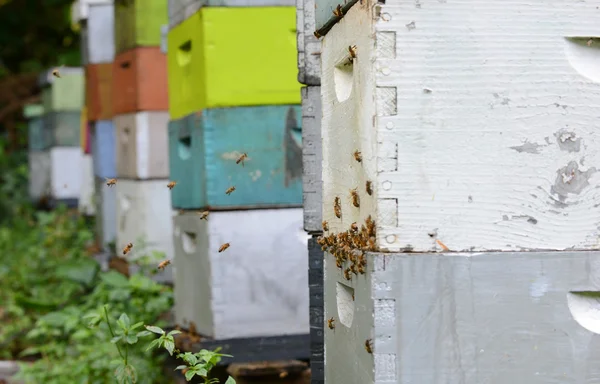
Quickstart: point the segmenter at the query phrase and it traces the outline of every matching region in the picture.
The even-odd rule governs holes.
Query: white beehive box
[[[320,75],[321,71],[321,43],[314,34],[316,29],[315,24],[315,0],[296,0],[297,16],[297,23],[298,71],[298,81],[302,84],[319,86],[321,83]]]
[[[309,86],[311,87],[303,87],[301,91],[302,97],[302,131],[303,187],[304,230],[310,233],[322,232],[322,156],[321,133],[321,119],[322,115],[320,87]]]
[[[103,178],[95,178],[95,192],[96,218],[95,222],[96,226],[96,237],[99,245],[106,251],[110,251],[109,245],[116,242],[117,223],[116,216],[116,189],[114,186],[110,187],[106,184],[106,180]]]
[[[51,192],[50,185],[50,151],[34,151],[28,153],[29,173],[29,196],[32,200],[37,201],[44,197],[49,197]]]
[[[169,113],[162,112],[141,112],[119,115],[115,116],[113,120],[115,125],[117,142],[116,153],[117,176],[132,179],[160,179],[169,177],[169,158],[168,129]]]
[[[85,215],[95,215],[95,191],[92,156],[83,154],[81,162],[81,188],[78,206],[79,211]]]
[[[61,200],[78,199],[80,198],[82,186],[83,166],[83,153],[80,147],[52,147],[50,151],[50,194],[53,199]]]
[[[600,252],[498,252],[493,253],[463,253],[452,256],[431,254],[367,254],[367,273],[346,281],[331,254],[325,257],[325,382],[329,384],[359,383],[364,384],[503,384],[507,383],[530,384],[594,384],[600,375],[598,343],[600,330],[598,296],[599,292]],[[368,339],[373,353],[369,354],[364,346]],[[334,329],[329,328],[326,321],[332,317]]]
[[[307,257],[307,236],[302,228],[302,209],[276,209],[217,212],[211,212],[207,220],[202,220],[197,211],[183,211],[174,218],[175,267],[175,311],[176,323],[188,328],[192,322],[199,333],[217,339],[304,334],[309,332]],[[221,253],[217,251],[223,243],[230,243],[230,247]]]
[[[135,260],[143,256],[151,255],[153,251],[164,253],[164,259],[173,259],[172,212],[170,201],[170,191],[167,186],[170,180],[133,180],[119,179],[115,186],[116,192],[116,215],[117,233],[116,242],[117,254],[121,257],[123,248],[130,242],[134,245],[131,251],[125,258],[129,260]],[[172,271],[168,268],[162,276],[157,276],[158,280],[171,280],[168,275]]]
[[[452,251],[597,249],[600,245],[600,174],[596,168],[600,160],[600,132],[596,129],[600,108],[600,39],[600,27],[597,1],[569,3],[557,0],[509,3],[498,0],[461,2],[424,0],[416,2],[387,1],[384,5],[370,0],[356,3],[322,40],[323,166],[323,214],[333,232],[347,230],[353,221],[361,225],[369,214],[377,223],[377,245],[381,251],[434,251],[448,248]],[[341,198],[342,220],[334,216],[334,197]],[[349,191],[355,188],[360,196],[360,208],[353,207]],[[350,64],[349,46],[357,46],[357,58]],[[367,180],[373,183],[373,196],[365,193]],[[354,151],[362,153],[362,164],[353,159]]]
[[[108,63],[113,62],[115,53],[114,38],[114,4],[113,0],[79,0],[72,5],[71,14],[72,21],[81,24],[82,60],[83,65],[93,64]]]

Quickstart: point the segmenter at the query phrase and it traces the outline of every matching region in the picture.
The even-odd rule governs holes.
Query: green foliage
[[[30,205],[27,199],[28,193],[28,170],[27,153],[24,151],[16,152],[9,154],[6,153],[6,140],[0,137],[0,224],[6,223],[8,219],[16,215],[20,215],[25,211],[31,211]]]

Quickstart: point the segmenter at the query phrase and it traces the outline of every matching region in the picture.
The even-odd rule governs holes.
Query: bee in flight
[[[160,263],[159,262],[158,269],[161,270],[162,270],[170,264],[171,264],[171,261],[167,259],[168,260],[165,260]]]
[[[230,243],[226,243],[222,245],[221,245],[218,251],[220,253],[224,251],[230,247]]]
[[[106,185],[110,187],[116,184],[117,183],[117,179],[115,178],[111,178],[113,179],[106,178]]]
[[[177,183],[176,181],[172,181],[168,183],[167,186],[171,191],[176,185]]]
[[[202,219],[207,220],[209,213],[209,211],[203,211],[205,212],[200,212],[199,215],[200,215],[200,219]]]
[[[236,164],[240,164],[241,163],[243,167],[244,165],[244,159],[245,161],[248,157],[249,156],[245,153],[244,153],[236,160]]]
[[[127,255],[131,250],[133,248],[133,244],[132,243],[128,243],[123,249],[123,255]]]
[[[228,195],[229,195],[234,191],[236,190],[235,186],[232,186],[228,188],[225,193]]]

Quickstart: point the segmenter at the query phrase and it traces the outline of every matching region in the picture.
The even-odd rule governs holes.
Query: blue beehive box
[[[169,152],[170,178],[178,184],[171,192],[172,206],[179,209],[235,209],[289,207],[298,207],[302,205],[302,166],[301,107],[294,105],[269,106],[208,109],[169,123]],[[243,165],[235,163],[242,153],[249,155]],[[227,196],[226,191],[232,185],[236,190]]]
[[[101,178],[112,178],[116,177],[116,155],[115,151],[116,145],[115,128],[113,122],[110,120],[101,120],[93,123],[91,129],[91,147],[94,169],[94,176]]]

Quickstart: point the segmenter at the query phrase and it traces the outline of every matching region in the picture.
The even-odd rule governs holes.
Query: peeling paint
[[[589,178],[596,172],[596,168],[592,167],[585,171],[580,171],[577,161],[570,161],[568,165],[558,170],[556,180],[551,189],[551,193],[558,195],[559,200],[563,203],[569,194],[580,194],[589,184]]]
[[[539,149],[543,147],[543,145],[532,143],[526,141],[522,144],[523,145],[510,147],[511,149],[515,150],[520,153],[540,154]]]
[[[249,172],[250,178],[251,176],[252,181],[256,181],[262,176],[262,172],[259,170],[254,170],[256,171]]]
[[[564,151],[571,152],[579,152],[581,148],[581,138],[577,138],[576,134],[571,131],[567,131],[566,129],[562,129],[555,133],[556,138],[560,149]]]

